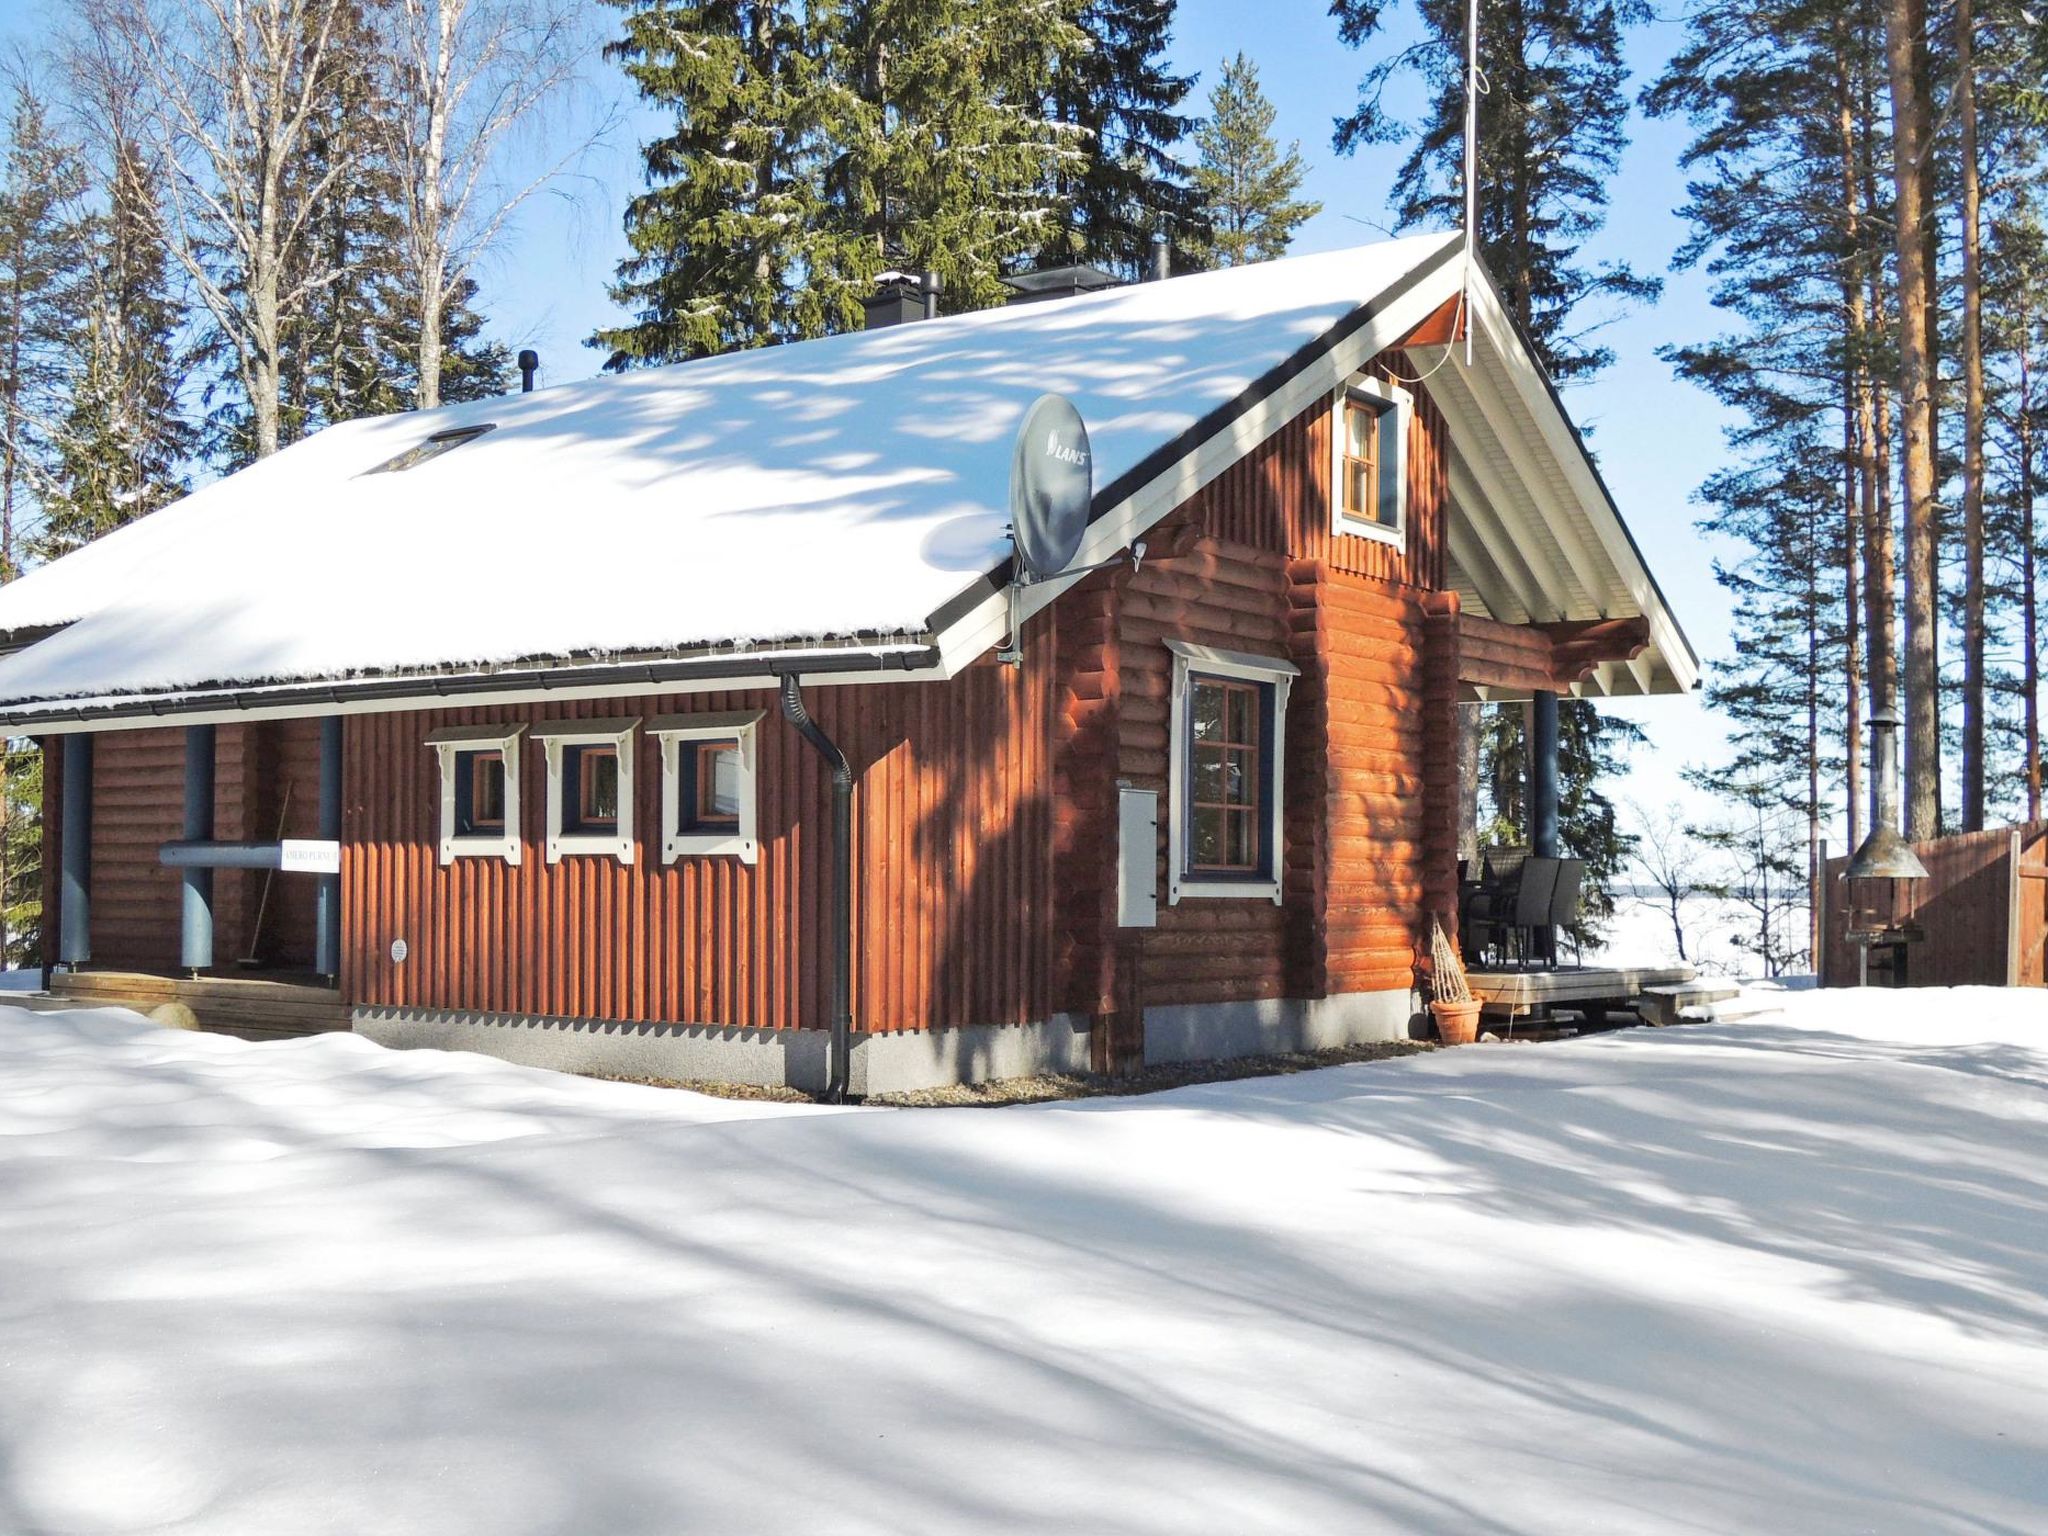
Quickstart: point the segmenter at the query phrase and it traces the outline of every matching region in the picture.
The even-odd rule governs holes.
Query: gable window
[[[1333,524],[1336,531],[1401,543],[1405,540],[1406,442],[1413,401],[1406,391],[1363,377],[1340,388],[1334,399]]]
[[[438,753],[440,789],[440,862],[445,865],[462,856],[500,857],[513,864],[519,863],[519,806],[518,739],[522,726],[486,725],[441,728],[429,734],[426,743]]]
[[[1289,662],[1168,640],[1174,658],[1169,770],[1168,903],[1192,897],[1255,897],[1280,902],[1282,867],[1283,740],[1288,695],[1297,669]]]
[[[547,786],[546,857],[549,864],[576,855],[611,856],[626,864],[634,859],[634,746],[638,720],[562,720],[534,726],[533,734],[543,742]]]
[[[651,722],[647,729],[662,745],[663,860],[669,863],[685,857],[727,855],[751,864],[757,857],[755,774],[757,728],[761,711],[664,716]]]

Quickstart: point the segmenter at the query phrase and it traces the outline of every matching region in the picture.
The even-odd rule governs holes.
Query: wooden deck
[[[147,1015],[169,1003],[189,1009],[199,1029],[254,1040],[284,1038],[350,1029],[350,1009],[334,989],[305,974],[281,973],[270,976],[203,976],[194,980],[121,970],[53,973],[49,993],[28,1006],[122,1006]]]
[[[1547,970],[1477,970],[1467,974],[1472,994],[1483,1003],[1482,1015],[1499,1018],[1538,1017],[1553,1007],[1622,1009],[1633,1006],[1648,988],[1676,986],[1693,980],[1696,972],[1689,966],[1655,967],[1616,967],[1576,966]]]

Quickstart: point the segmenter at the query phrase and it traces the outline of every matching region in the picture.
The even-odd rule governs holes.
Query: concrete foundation
[[[768,1030],[509,1015],[482,1015],[359,1007],[353,1014],[353,1030],[387,1047],[468,1050],[551,1070],[674,1080],[702,1080],[818,1091],[827,1084],[827,1033],[820,1030]],[[862,1096],[1053,1072],[1083,1072],[1089,1064],[1089,1038],[1085,1019],[1063,1015],[1045,1023],[854,1036],[849,1091]]]
[[[827,1035],[821,1030],[773,1030],[357,1007],[352,1013],[353,1030],[387,1047],[467,1050],[551,1070],[673,1080],[702,1080],[818,1091],[827,1083]],[[1358,993],[1317,1000],[1285,1000],[1147,1009],[1144,1058],[1148,1065],[1221,1059],[1409,1038],[1416,1007],[1412,993]],[[1087,1072],[1090,1058],[1089,1021],[1082,1015],[1060,1015],[1040,1023],[854,1036],[849,1089],[864,1096],[1042,1074]]]
[[[1151,1007],[1144,1012],[1145,1060],[1148,1065],[1227,1059],[1275,1053],[1322,1050],[1363,1043],[1405,1040],[1427,1034],[1427,1027],[1416,1023],[1421,1011],[1415,993],[1405,990],[1343,994],[1321,999],[1270,999],[1234,1003]]]

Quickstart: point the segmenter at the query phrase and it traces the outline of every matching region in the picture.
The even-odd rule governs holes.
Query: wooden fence
[[[1848,858],[1827,859],[1823,883],[1821,985],[1854,986],[1859,978],[1858,949],[1846,939],[1852,917],[1865,922],[1873,904],[1880,918],[1916,926],[1926,937],[1909,946],[1907,973],[1911,985],[2048,986],[2048,835],[2048,821],[1946,837],[1912,845],[1930,877],[1920,882],[1857,882],[1871,891],[1852,891],[1842,877]]]

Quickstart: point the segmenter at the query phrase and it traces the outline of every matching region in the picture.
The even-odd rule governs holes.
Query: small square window
[[[650,720],[648,730],[662,745],[663,858],[667,862],[703,856],[732,856],[749,865],[757,859],[756,822],[756,731],[761,711],[684,713]]]
[[[437,753],[440,795],[440,862],[445,865],[462,856],[500,857],[514,865],[520,861],[518,742],[521,726],[458,726],[435,729],[425,741]]]
[[[616,834],[618,827],[620,795],[619,753],[616,744],[585,744],[563,749],[564,801],[567,810],[563,830],[571,835]]]
[[[743,765],[738,740],[695,742],[688,758],[689,780],[683,799],[688,810],[681,831],[731,831],[737,827],[740,817]]]
[[[622,863],[634,863],[634,773],[636,721],[562,720],[535,725],[532,733],[543,742],[546,773],[546,858],[551,865],[570,855],[612,856]]]
[[[506,822],[506,775],[504,749],[502,748],[455,752],[455,832],[458,837],[503,836]]]

